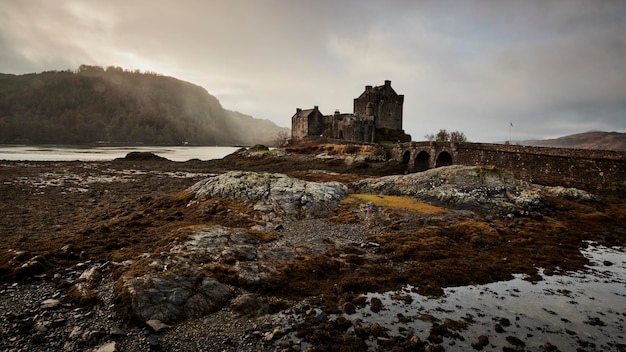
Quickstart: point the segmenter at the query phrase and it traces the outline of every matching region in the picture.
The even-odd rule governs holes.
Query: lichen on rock
[[[351,188],[359,192],[412,196],[417,198],[434,199],[448,204],[461,206],[484,205],[500,206],[535,207],[540,206],[542,200],[538,186],[517,179],[507,172],[495,169],[455,165],[404,175],[396,175],[358,181],[352,184]]]
[[[195,194],[195,201],[199,201],[214,197],[221,197],[244,201],[263,213],[273,214],[283,220],[305,218],[311,218],[331,215],[341,200],[347,196],[348,192],[347,187],[338,182],[318,183],[291,178],[283,174],[246,172],[240,171],[232,171],[224,174],[202,180],[192,186],[187,190]]]

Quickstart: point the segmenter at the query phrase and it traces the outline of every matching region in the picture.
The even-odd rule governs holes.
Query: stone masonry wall
[[[626,152],[615,151],[538,147],[496,144],[474,143],[460,143],[410,142],[387,147],[388,154],[391,159],[402,161],[407,152],[411,154],[407,167],[410,172],[415,171],[415,159],[420,151],[426,151],[430,156],[430,167],[434,167],[436,158],[444,151],[452,155],[452,163],[471,166],[478,165],[492,165],[512,172],[516,177],[545,185],[558,185],[593,190],[626,190]]]
[[[471,165],[491,165],[511,171],[516,177],[530,180],[536,183],[547,185],[557,185],[587,189],[600,189],[607,190],[619,188],[626,189],[626,153],[613,151],[589,150],[557,148],[548,148],[507,145],[468,143],[458,144],[454,164]]]

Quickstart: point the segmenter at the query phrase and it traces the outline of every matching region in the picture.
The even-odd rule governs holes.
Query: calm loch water
[[[186,161],[192,159],[208,160],[221,158],[236,151],[239,147],[227,147],[213,146],[209,147],[187,146],[172,146],[166,147],[158,146],[154,147],[150,146],[132,147],[87,147],[41,146],[7,145],[0,146],[0,160],[19,161],[17,160],[31,161],[105,161],[123,157],[127,154],[134,151],[146,152],[150,152],[166,158],[173,161]]]

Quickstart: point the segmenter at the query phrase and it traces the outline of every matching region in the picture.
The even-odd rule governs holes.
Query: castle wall
[[[304,139],[308,134],[308,118],[302,117],[292,116],[291,140],[295,141]]]
[[[373,142],[374,134],[374,125],[373,118],[359,117],[349,114],[337,114],[333,115],[324,116],[324,130],[323,135],[330,138],[347,140],[348,141],[371,143]]]

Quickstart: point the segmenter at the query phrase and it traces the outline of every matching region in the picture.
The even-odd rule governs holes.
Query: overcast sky
[[[397,93],[405,95],[403,128],[417,141],[440,129],[459,130],[474,142],[496,142],[511,139],[551,138],[593,130],[626,132],[626,1],[580,0],[469,1],[293,0],[118,0],[86,1],[71,0],[0,0],[0,72],[18,74],[55,70],[75,69],[82,64],[110,66],[152,71],[198,84],[220,100],[223,106],[288,127],[297,107],[310,108],[316,104],[324,114],[353,111],[353,100],[363,92],[365,85],[381,85],[389,79]]]

